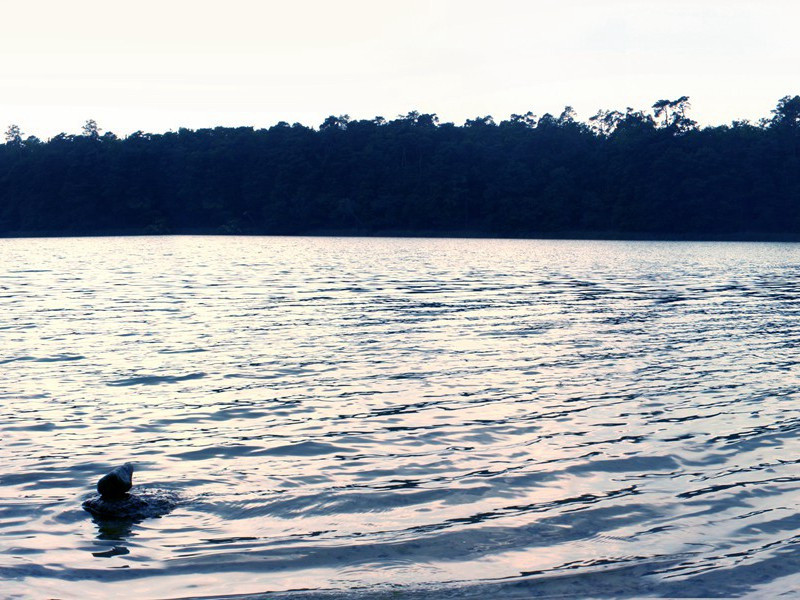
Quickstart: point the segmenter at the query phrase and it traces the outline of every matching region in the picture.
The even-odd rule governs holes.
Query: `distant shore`
[[[745,233],[717,234],[682,234],[669,235],[645,233],[605,232],[583,232],[503,234],[481,231],[420,231],[390,230],[374,232],[355,230],[320,230],[290,233],[234,232],[223,232],[213,229],[196,229],[171,232],[153,232],[138,230],[111,230],[91,232],[67,232],[45,231],[0,232],[0,239],[130,237],[180,237],[203,236],[228,237],[322,237],[452,239],[542,240],[552,240],[676,242],[730,242],[795,243],[800,242],[800,234],[789,233],[783,234]]]
[[[769,119],[701,128],[686,116],[688,97],[658,102],[651,111],[601,112],[583,124],[567,106],[561,115],[517,115],[498,124],[489,116],[467,121],[463,126],[439,122],[437,115],[412,112],[391,121],[329,117],[318,129],[282,123],[266,129],[220,127],[155,134],[135,133],[123,139],[90,127],[81,136],[59,135],[46,142],[11,133],[0,147],[0,235],[6,237],[187,234],[296,235],[718,241],[800,241],[800,96],[781,98]]]

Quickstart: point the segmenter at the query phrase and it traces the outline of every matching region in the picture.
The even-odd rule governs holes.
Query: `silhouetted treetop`
[[[796,127],[800,126],[800,96],[785,96],[779,100],[778,104],[772,112],[773,116],[772,120],[772,124],[779,126]]]
[[[93,140],[99,139],[101,130],[99,128],[96,121],[92,119],[88,119],[82,127],[82,135],[89,138]]]

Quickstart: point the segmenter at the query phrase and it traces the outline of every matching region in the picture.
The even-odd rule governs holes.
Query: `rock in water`
[[[116,468],[101,478],[97,485],[97,489],[101,496],[106,500],[122,499],[132,487],[132,477],[134,470],[134,465],[131,463],[127,463]]]
[[[128,493],[132,486],[132,477],[134,470],[134,464],[127,463],[116,468],[99,480],[97,487],[99,494],[88,499],[82,504],[83,508],[97,518],[104,520],[139,521],[148,518],[160,517],[168,513],[178,504],[179,498],[177,493],[166,490],[136,488],[136,493]]]
[[[137,493],[125,494],[123,498],[109,499],[103,496],[95,496],[86,500],[82,505],[85,510],[100,519],[138,521],[148,518],[157,518],[165,515],[173,510],[179,502],[180,498],[178,494],[169,490],[149,489],[138,489]]]

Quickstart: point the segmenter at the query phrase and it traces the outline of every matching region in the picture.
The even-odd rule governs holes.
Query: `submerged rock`
[[[110,498],[99,495],[93,496],[82,503],[84,509],[96,517],[104,519],[139,521],[148,518],[156,518],[166,515],[176,507],[180,499],[178,494],[172,491],[156,489],[142,489],[134,493],[128,493],[118,498]]]
[[[97,485],[97,490],[103,498],[108,500],[124,498],[126,494],[132,487],[132,478],[135,466],[131,463],[127,463],[114,469],[100,479]]]

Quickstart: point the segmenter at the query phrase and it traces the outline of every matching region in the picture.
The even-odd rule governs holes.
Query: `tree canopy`
[[[781,98],[769,119],[700,128],[689,116],[689,97],[672,100],[660,99],[648,110],[602,110],[583,123],[568,106],[560,115],[521,113],[499,122],[489,115],[476,116],[460,126],[440,121],[437,115],[412,111],[392,119],[352,120],[348,115],[330,116],[317,128],[281,122],[267,129],[221,127],[154,134],[138,132],[121,139],[87,119],[81,135],[59,134],[44,143],[11,124],[0,147],[0,234],[210,233],[295,234],[311,233],[617,237],[690,238],[800,238],[800,95]]]

